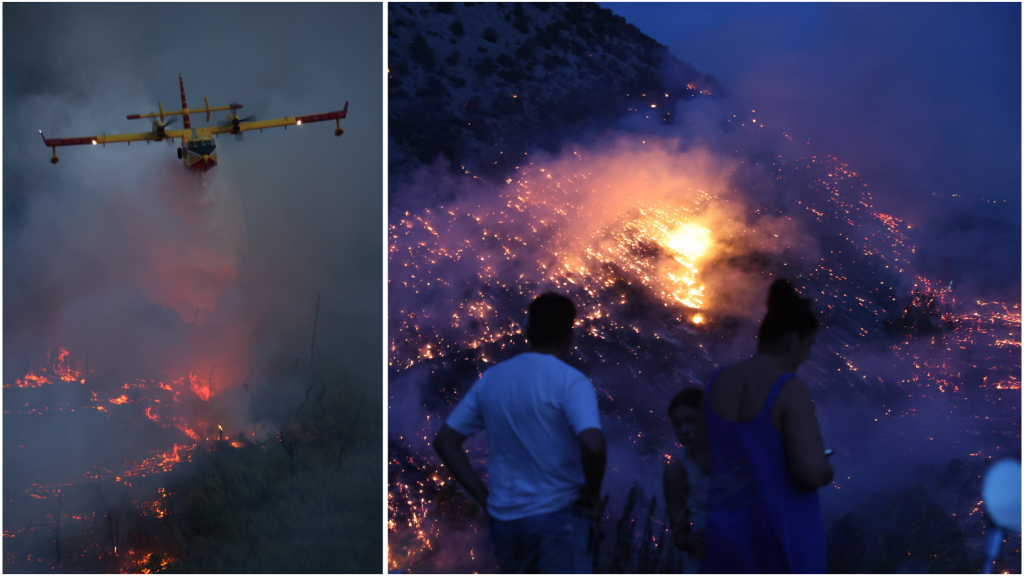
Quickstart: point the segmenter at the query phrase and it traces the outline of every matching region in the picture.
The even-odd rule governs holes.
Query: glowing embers
[[[666,243],[668,248],[675,253],[674,259],[684,268],[681,274],[667,273],[668,277],[680,287],[671,294],[675,299],[684,305],[693,308],[699,308],[703,306],[704,292],[704,286],[698,283],[697,278],[698,270],[696,266],[697,262],[707,251],[712,243],[710,230],[694,225],[684,224],[670,234]],[[699,324],[701,319],[694,322]]]
[[[72,369],[68,358],[69,352],[61,347],[57,357],[51,359],[51,353],[47,350],[46,357],[46,365],[39,368],[38,373],[31,371],[21,379],[16,379],[13,384],[4,384],[3,388],[24,387],[35,387],[52,384],[59,381],[66,382],[77,382],[84,385],[83,372]]]
[[[209,378],[205,380],[198,375],[190,372],[188,379],[190,388],[198,397],[204,401],[209,401],[212,396],[212,390],[210,385],[213,378],[213,373],[211,369]]]
[[[136,463],[128,468],[123,475],[125,479],[134,476],[145,476],[158,473],[170,471],[174,466],[182,462],[187,462],[191,461],[196,445],[187,446],[175,444],[172,450],[159,453],[152,457],[144,459],[140,462]]]
[[[163,518],[172,513],[166,499],[168,496],[164,487],[157,488],[158,498],[152,501],[147,501],[140,503],[134,502],[138,507],[142,514],[152,516],[156,518]]]
[[[639,207],[626,213],[607,230],[604,237],[595,237],[583,250],[590,262],[576,262],[570,257],[565,259],[566,277],[570,284],[580,283],[595,295],[612,286],[616,279],[597,272],[588,278],[588,270],[598,270],[611,265],[625,273],[629,282],[638,281],[653,292],[668,305],[672,303],[692,308],[703,308],[707,300],[706,287],[700,279],[699,263],[711,256],[715,242],[711,231],[704,223],[705,217],[696,213],[702,206],[684,206],[663,204],[655,207]],[[701,204],[711,199],[701,193]],[[616,304],[626,304],[623,299]]]
[[[187,436],[196,441],[200,441],[200,436],[192,429],[184,423],[178,423],[177,427],[184,432]]]

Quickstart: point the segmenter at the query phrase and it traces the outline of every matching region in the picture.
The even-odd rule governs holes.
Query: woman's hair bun
[[[784,335],[790,332],[797,332],[801,338],[817,331],[818,324],[811,307],[811,300],[807,298],[801,298],[790,281],[783,279],[776,279],[770,287],[768,301],[768,309],[759,329],[759,342],[761,346],[770,346],[775,342],[781,340]]]
[[[768,311],[788,312],[800,306],[802,302],[800,297],[791,283],[785,279],[778,279],[770,286],[768,301]]]

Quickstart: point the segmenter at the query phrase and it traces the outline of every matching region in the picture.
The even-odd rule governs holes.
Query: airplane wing
[[[76,145],[115,143],[137,141],[157,141],[167,139],[174,139],[179,138],[185,135],[187,131],[183,129],[165,131],[166,137],[160,138],[153,132],[122,134],[108,135],[88,136],[69,138],[43,138],[46,146],[50,147]]]
[[[284,127],[322,121],[339,120],[347,117],[348,101],[342,110],[325,113],[294,117],[287,117],[269,120],[246,122],[238,123],[237,128],[238,133],[253,130],[261,130],[267,128]],[[230,124],[225,125],[196,128],[197,134],[203,133],[208,135],[232,132],[234,127]],[[340,125],[335,133],[340,136]]]

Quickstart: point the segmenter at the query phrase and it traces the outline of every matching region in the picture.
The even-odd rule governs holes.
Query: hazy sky
[[[805,137],[820,151],[837,156],[866,180],[879,207],[917,224],[926,234],[918,241],[923,264],[949,278],[963,281],[1001,268],[1020,289],[1021,149],[1021,6],[1017,3],[982,4],[800,3],[601,3],[668,48],[677,57],[721,81],[738,110],[753,109],[767,128]]]
[[[239,360],[238,379],[272,367],[275,362],[299,356],[308,359],[316,295],[322,293],[316,346],[323,363],[366,371],[379,381],[382,296],[382,9],[380,4],[24,4],[3,5],[4,365],[8,370],[34,360],[49,346],[66,346],[79,356],[91,346],[94,367],[128,360],[158,362],[163,350],[179,347],[184,355],[225,354]],[[246,134],[244,143],[224,135],[217,140],[220,165],[209,172],[204,185],[195,182],[168,143],[62,147],[55,167],[37,130],[52,138],[149,131],[149,120],[126,120],[128,114],[181,108],[177,74],[182,73],[189,106],[243,103],[242,114],[264,119],[337,111],[350,101],[343,137],[334,137],[334,122]],[[201,340],[186,328],[194,323],[207,327]],[[207,125],[203,114],[191,116],[192,126]],[[223,121],[227,113],[219,112],[210,121]]]

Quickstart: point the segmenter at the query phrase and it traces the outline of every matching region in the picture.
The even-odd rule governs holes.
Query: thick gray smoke
[[[180,20],[180,12],[162,6],[105,7],[5,6],[5,318],[5,378],[32,368],[48,347],[65,346],[80,364],[89,350],[92,368],[130,374],[135,368],[176,361],[195,361],[201,370],[204,356],[226,356],[221,375],[237,385],[300,355],[306,363],[317,293],[322,295],[317,347],[324,367],[376,371],[358,359],[375,354],[376,308],[380,303],[375,214],[379,214],[380,118],[379,56],[367,57],[360,48],[377,40],[365,24],[380,16],[369,5],[331,6],[326,13],[310,8],[212,6],[168,43],[151,41],[146,30]],[[176,159],[172,144],[59,147],[60,164],[53,166],[37,131],[60,137],[149,130],[148,120],[125,121],[125,115],[152,111],[159,99],[167,110],[180,108],[177,74],[182,73],[190,106],[242,101],[243,113],[265,118],[333,111],[352,101],[342,139],[326,123],[246,135],[244,143],[227,136],[217,139],[220,165],[204,176],[188,173]],[[274,36],[275,42],[247,41],[243,31],[253,38]],[[193,114],[193,126],[206,125],[202,114]],[[224,112],[214,114],[211,122],[224,121]],[[237,33],[222,33],[227,22]]]
[[[159,433],[182,434],[175,426],[127,434],[114,430],[106,416],[70,414],[96,391],[104,404],[138,379],[166,382],[186,378],[179,412],[189,406],[223,424],[227,435],[255,429],[255,439],[266,439],[303,402],[307,380],[325,384],[329,393],[367,398],[363,413],[379,413],[382,304],[380,246],[382,176],[380,6],[367,4],[301,5],[205,5],[191,12],[168,5],[4,5],[4,227],[3,383],[8,384],[39,368],[64,347],[71,369],[88,372],[86,384],[68,396],[56,386],[18,390],[32,405],[4,407],[21,415],[4,418],[5,485],[78,479],[90,465],[114,469],[168,443]],[[333,121],[247,133],[242,141],[223,135],[216,140],[219,165],[201,176],[185,169],[170,142],[58,147],[59,164],[53,165],[38,131],[50,138],[151,131],[149,120],[126,120],[127,115],[180,108],[179,72],[190,107],[243,103],[240,115],[268,119],[341,110],[349,102],[343,137],[335,137]],[[203,403],[187,384],[191,374],[214,394]],[[5,510],[5,524],[25,525],[28,512]],[[26,409],[49,409],[46,417],[24,416]],[[193,114],[192,127],[208,125],[204,114]],[[226,112],[214,112],[209,123],[224,122]],[[315,348],[310,357],[318,295]]]

